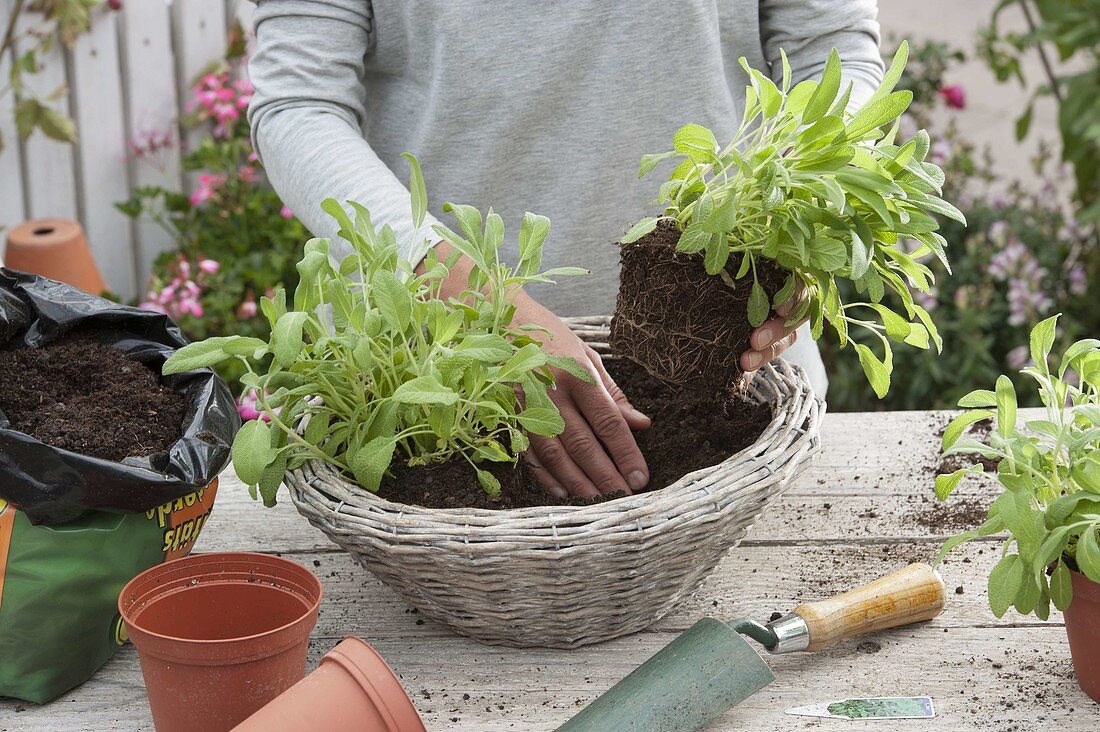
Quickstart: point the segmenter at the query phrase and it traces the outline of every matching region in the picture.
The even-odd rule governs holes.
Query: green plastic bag
[[[217,489],[216,480],[210,487],[142,513],[131,514],[91,511],[72,521],[53,525],[33,525],[17,507],[0,498],[0,694],[43,704],[88,679],[126,640],[125,629],[117,610],[117,598],[124,585],[137,574],[161,562],[187,555],[211,511]]]

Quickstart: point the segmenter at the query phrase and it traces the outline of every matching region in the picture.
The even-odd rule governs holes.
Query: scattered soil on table
[[[650,429],[635,433],[639,448],[647,460],[651,475],[647,491],[664,488],[690,472],[719,463],[754,442],[772,420],[772,405],[754,403],[734,397],[724,403],[708,395],[667,385],[649,375],[637,365],[622,359],[605,359],[605,366],[636,408],[653,420]],[[391,501],[429,507],[471,507],[501,509],[548,505],[586,505],[620,497],[616,493],[593,498],[557,499],[546,493],[538,483],[533,471],[521,460],[518,465],[484,462],[481,466],[493,473],[502,484],[501,496],[496,499],[489,497],[480,486],[472,469],[463,459],[439,465],[411,467],[395,464],[392,478],[386,477],[378,494]]]
[[[973,454],[954,454],[942,458],[934,470],[935,475],[949,474],[975,463],[980,463],[987,473],[995,473],[998,465],[997,460]],[[992,430],[992,420],[986,419],[973,424],[965,434],[967,436],[987,444]],[[944,424],[935,435],[942,437],[948,425]]]
[[[985,521],[988,507],[987,501],[971,498],[952,498],[945,502],[931,501],[907,513],[905,517],[914,521],[919,525],[939,533],[950,533],[975,528]]]
[[[73,332],[41,348],[22,348],[0,351],[0,410],[15,429],[54,447],[105,460],[120,461],[127,457],[140,457],[166,451],[181,435],[186,406],[184,397],[161,385],[157,373],[104,344],[104,331],[88,330]]]
[[[636,242],[621,247],[620,285],[615,313],[611,324],[610,343],[615,351],[644,366],[649,373],[669,383],[683,385],[696,384],[717,394],[732,386],[737,392],[743,385],[740,357],[749,348],[749,337],[754,329],[749,323],[747,305],[753,282],[751,273],[736,281],[733,288],[722,277],[706,273],[703,255],[678,252],[675,247],[681,233],[674,223],[662,220],[655,230]],[[780,290],[788,274],[772,261],[761,258],[756,263],[757,277],[770,299]],[[725,266],[731,281],[735,276],[742,258],[735,256]]]

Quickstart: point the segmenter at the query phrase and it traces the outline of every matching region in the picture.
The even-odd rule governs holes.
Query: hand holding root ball
[[[556,355],[569,356],[591,372],[593,384],[564,372],[557,372],[558,384],[550,393],[564,420],[566,430],[555,438],[532,436],[527,458],[544,488],[555,497],[591,497],[611,493],[632,493],[643,489],[648,484],[649,470],[631,431],[649,428],[650,419],[635,409],[605,369],[598,353],[584,343],[554,314],[527,296],[517,298],[517,319],[546,328],[549,332],[543,346]],[[757,368],[778,357],[796,341],[798,323],[787,326],[788,317],[799,305],[803,291],[799,287],[790,300],[778,308],[775,315],[756,329],[750,340],[751,349],[742,356],[741,363],[748,379]]]
[[[779,357],[797,341],[797,330],[807,319],[803,319],[791,325],[787,325],[789,317],[797,308],[803,299],[804,291],[801,285],[798,285],[793,296],[789,300],[774,311],[775,315],[756,328],[750,338],[750,349],[741,356],[740,363],[747,380],[751,379],[754,372],[769,362]]]

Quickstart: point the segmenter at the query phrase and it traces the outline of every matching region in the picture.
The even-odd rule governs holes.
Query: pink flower
[[[283,205],[280,211],[280,216],[285,219],[293,218],[294,214],[288,206]]]
[[[246,300],[241,303],[236,310],[236,314],[240,319],[245,320],[255,317],[258,311],[258,307],[253,295],[249,293]]]
[[[937,91],[944,100],[948,107],[956,109],[964,109],[966,105],[965,98],[965,92],[961,85],[954,84],[942,87]]]
[[[225,182],[225,176],[212,174],[203,174],[199,176],[199,183],[197,188],[191,194],[190,201],[193,206],[197,206],[212,198],[215,194],[215,189],[220,186]],[[184,278],[189,277],[189,274],[184,274]]]
[[[250,183],[255,181],[256,176],[256,172],[254,168],[246,166],[241,166],[238,171],[238,176],[242,181]]]
[[[1006,356],[1006,360],[1009,367],[1015,370],[1021,370],[1027,366],[1031,362],[1029,346],[1017,346],[1009,351]]]
[[[238,119],[240,115],[239,111],[234,105],[226,103],[217,103],[211,107],[213,115],[218,122],[223,124],[227,122],[234,121]]]
[[[167,315],[167,312],[165,308],[156,302],[145,301],[138,305],[139,309],[156,312]]]
[[[203,317],[204,311],[197,299],[190,298],[186,298],[179,303],[179,307],[182,313],[189,313],[198,318]]]
[[[246,421],[259,419],[266,422],[271,420],[268,416],[260,412],[258,408],[258,399],[254,391],[250,391],[240,396],[237,401],[237,407],[242,419]]]
[[[204,273],[214,275],[212,274],[217,274],[220,269],[220,264],[218,261],[210,259],[204,259],[199,261],[199,269]]]

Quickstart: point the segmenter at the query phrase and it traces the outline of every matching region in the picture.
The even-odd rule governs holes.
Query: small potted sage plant
[[[1017,411],[1017,397],[1012,381],[1002,374],[993,390],[975,390],[958,401],[967,410],[950,423],[943,436],[943,454],[964,454],[997,461],[996,477],[1002,492],[989,507],[987,519],[981,526],[951,538],[944,544],[937,562],[954,547],[973,538],[1007,532],[1000,558],[988,578],[988,599],[993,614],[1001,618],[1009,608],[1047,620],[1051,605],[1063,612],[1077,679],[1085,692],[1100,702],[1100,455],[1100,339],[1084,339],[1071,344],[1052,371],[1050,360],[1058,315],[1038,323],[1030,335],[1031,365],[1021,371],[1034,379],[1044,410],[1037,419],[1020,420]],[[946,499],[968,475],[984,472],[982,464],[977,463],[937,477],[935,489],[939,499]],[[971,424],[989,419],[993,425],[988,444],[966,436]]]
[[[944,173],[927,158],[931,140],[923,129],[907,140],[899,140],[899,118],[913,100],[911,91],[893,91],[907,60],[908,46],[903,42],[877,91],[858,109],[849,110],[850,86],[841,91],[842,64],[834,48],[819,80],[805,80],[791,87],[791,70],[784,54],[780,84],[740,60],[749,77],[743,118],[732,140],[720,146],[712,130],[688,123],[673,135],[673,151],[643,157],[639,178],[668,157],[679,162],[657,194],[662,213],[639,220],[621,240],[621,284],[611,332],[611,346],[666,382],[723,390],[743,383],[740,356],[748,348],[750,334],[776,310],[787,314],[789,326],[808,318],[814,340],[820,337],[827,322],[843,346],[851,342],[875,393],[881,397],[888,392],[892,368],[891,340],[925,348],[943,346],[931,317],[913,298],[913,291],[928,292],[935,279],[921,257],[934,254],[947,266],[946,242],[938,232],[937,214],[965,223],[962,213],[941,197]],[[880,352],[847,337],[853,327],[868,330],[881,346]],[[852,283],[859,299],[844,303],[838,284],[842,279]]]

